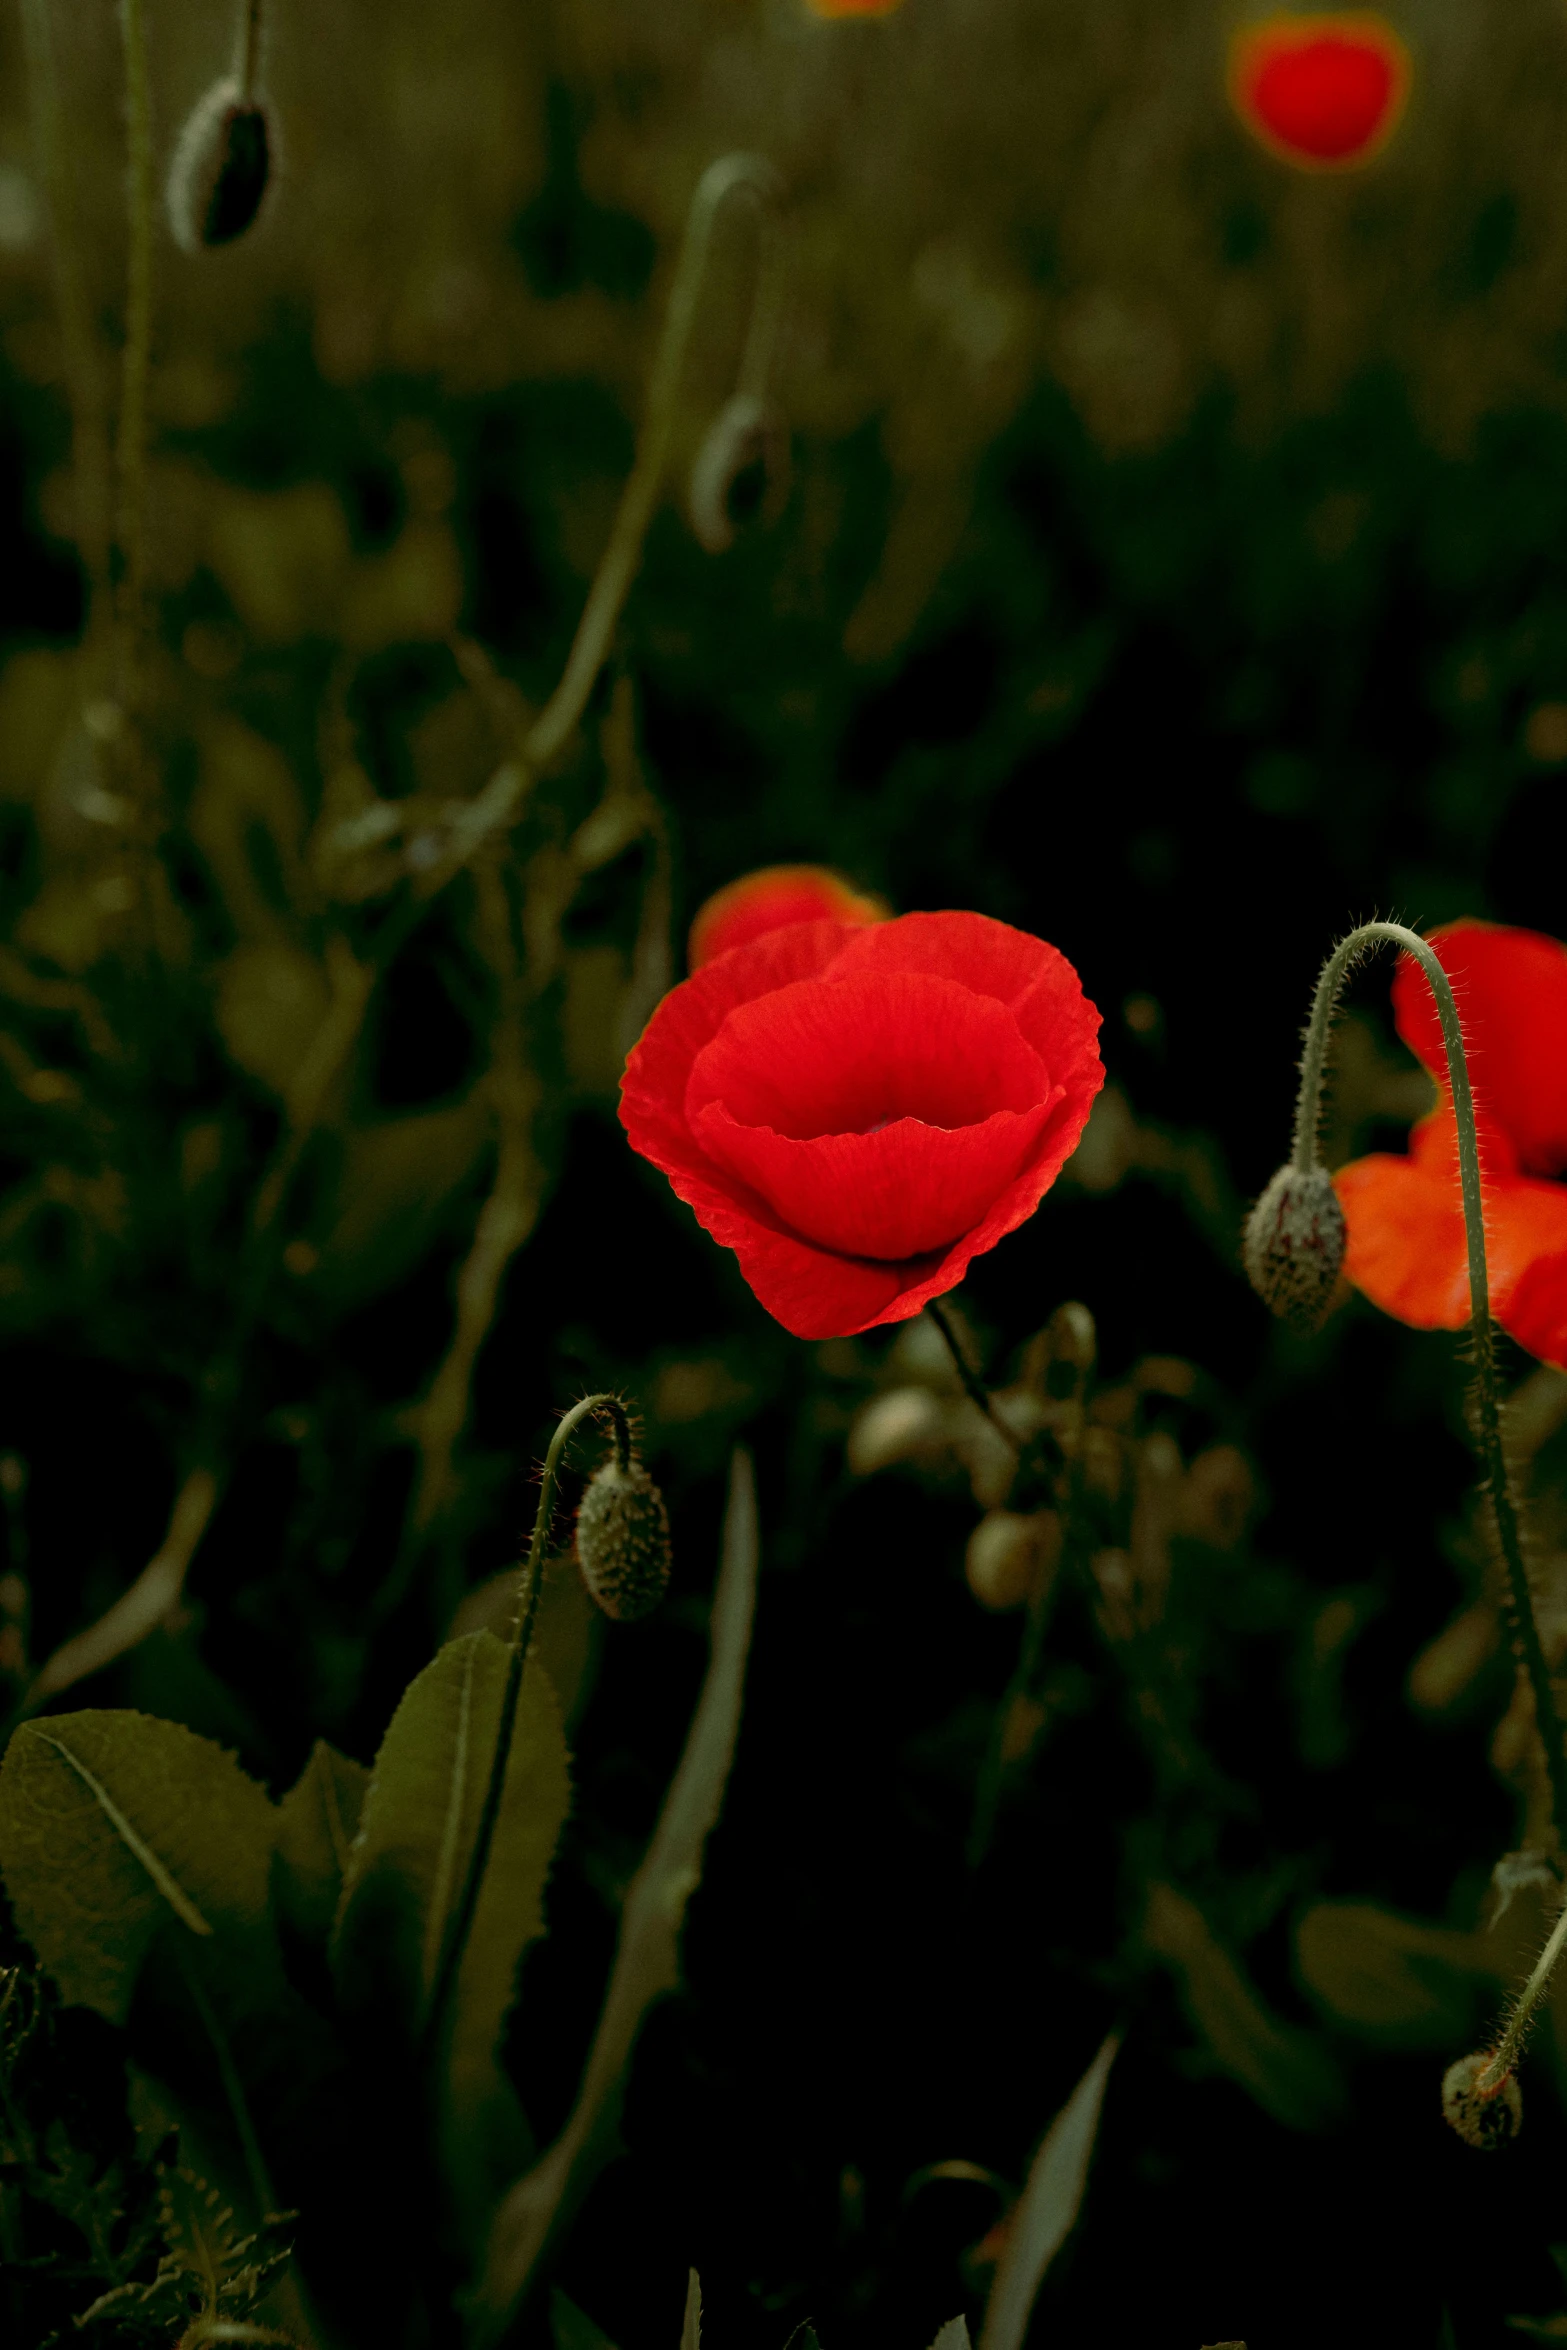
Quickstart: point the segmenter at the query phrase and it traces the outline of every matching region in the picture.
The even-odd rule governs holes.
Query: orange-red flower
[[[826,919],[857,926],[886,919],[891,911],[883,900],[858,892],[837,874],[819,865],[799,864],[761,868],[725,886],[706,900],[693,921],[688,944],[688,964],[693,971],[723,953],[791,923]]]
[[[809,0],[811,11],[821,17],[830,19],[855,16],[878,16],[890,14],[901,4],[901,0]]]
[[[1492,1308],[1502,1327],[1533,1355],[1567,1368],[1567,1166],[1567,946],[1536,932],[1465,919],[1432,932],[1429,941],[1449,976],[1461,1018],[1477,1110]],[[1376,1154],[1348,1164],[1334,1178],[1349,1230],[1344,1273],[1386,1312],[1418,1328],[1458,1328],[1469,1316],[1466,1251],[1457,1166],[1455,1119],[1437,1013],[1427,984],[1414,959],[1404,956],[1393,983],[1397,1031],[1438,1083],[1438,1106],[1412,1130],[1410,1155]]]
[[[1411,64],[1407,46],[1386,19],[1369,11],[1310,15],[1280,14],[1240,28],[1231,39],[1228,80],[1231,99],[1247,128],[1277,157],[1309,170],[1347,169],[1367,162],[1388,142],[1402,115],[1410,86]]]

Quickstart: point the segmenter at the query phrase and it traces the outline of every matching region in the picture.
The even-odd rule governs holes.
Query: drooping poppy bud
[[[1273,1313],[1308,1335],[1320,1328],[1330,1308],[1345,1254],[1346,1226],[1330,1175],[1320,1168],[1305,1170],[1287,1164],[1273,1177],[1250,1213],[1243,1236],[1243,1260],[1251,1284]]]
[[[266,110],[258,98],[244,94],[236,78],[226,77],[212,85],[190,113],[175,146],[165,193],[171,229],[181,248],[193,254],[230,244],[244,235],[255,222],[272,177],[275,143]]]
[[[1484,2051],[1464,2056],[1448,2068],[1442,2082],[1443,2117],[1466,2143],[1480,2150],[1490,2150],[1510,2141],[1519,2132],[1522,2116],[1521,2091],[1511,2071],[1483,2089],[1477,2084],[1492,2062],[1494,2053]]]
[[[722,954],[790,924],[828,920],[857,926],[886,920],[889,910],[883,899],[859,892],[833,871],[815,864],[765,866],[724,886],[705,901],[691,925],[687,958],[693,972]]]
[[[628,1453],[624,1459],[615,1454],[591,1478],[579,1504],[576,1521],[576,1555],[589,1593],[603,1613],[617,1621],[633,1621],[650,1613],[663,1598],[671,1572],[670,1528],[663,1497],[645,1467]]]
[[[719,411],[703,440],[693,464],[688,491],[688,512],[694,534],[708,554],[725,553],[747,523],[776,521],[788,492],[789,434],[781,414],[772,405],[750,393],[736,393]]]
[[[1362,165],[1378,153],[1395,131],[1407,101],[1411,75],[1409,50],[1394,28],[1380,14],[1359,11],[1328,14],[1280,14],[1240,28],[1231,39],[1228,80],[1231,99],[1248,130],[1276,157],[1307,170],[1342,170]]]

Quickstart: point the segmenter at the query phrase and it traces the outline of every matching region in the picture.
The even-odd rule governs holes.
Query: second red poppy
[[[1394,134],[1406,105],[1411,77],[1410,52],[1386,18],[1371,11],[1308,15],[1281,13],[1241,27],[1232,37],[1229,64],[1229,95],[1247,129],[1275,156],[1307,171],[1348,170],[1372,160]]]

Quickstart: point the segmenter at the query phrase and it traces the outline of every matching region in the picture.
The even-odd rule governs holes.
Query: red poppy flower
[[[1501,1326],[1532,1354],[1567,1368],[1567,1184],[1555,1179],[1567,1173],[1567,946],[1535,932],[1464,919],[1430,933],[1430,942],[1451,981],[1463,1028],[1477,1110],[1492,1309]],[[1460,1328],[1469,1318],[1466,1250],[1457,1165],[1456,1126],[1438,1018],[1428,985],[1413,958],[1401,957],[1392,992],[1397,1031],[1438,1083],[1439,1105],[1412,1130],[1410,1155],[1375,1154],[1347,1165],[1334,1178],[1347,1223],[1346,1274],[1375,1304],[1418,1328]]]
[[[836,873],[817,865],[799,864],[763,867],[725,886],[706,900],[693,921],[688,943],[688,961],[691,971],[735,947],[790,923],[827,919],[857,925],[885,919],[890,911],[884,900],[857,892]]]
[[[1384,146],[1397,126],[1407,99],[1411,73],[1410,53],[1393,27],[1378,14],[1356,12],[1318,15],[1281,14],[1237,30],[1231,42],[1229,73],[1230,96],[1247,128],[1277,157],[1308,169],[1343,169],[1365,163]]]
[[[1060,952],[1040,940],[972,912],[936,912],[861,926],[822,920],[774,930],[707,963],[663,1000],[627,1064],[620,1115],[634,1148],[661,1168],[713,1238],[733,1250],[759,1300],[796,1336],[821,1339],[907,1318],[960,1281],[970,1261],[1028,1218],[1076,1144],[1104,1077],[1095,1042],[1101,1019]]]

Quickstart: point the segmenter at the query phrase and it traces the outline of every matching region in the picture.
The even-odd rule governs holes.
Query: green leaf
[[[1198,1907],[1171,1885],[1156,1882],[1150,1885],[1142,1932],[1147,1947],[1168,1964],[1181,1982],[1189,2017],[1204,2038],[1211,2060],[1248,2090],[1260,2106],[1289,2128],[1314,2129],[1326,2126],[1343,2107],[1343,2080],[1331,2055],[1318,2039],[1281,2021],[1270,2010],[1231,1955],[1221,1945]]]
[[[131,1712],[89,1711],[24,1723],[14,1734],[0,1769],[0,1868],[19,1926],[68,2003],[90,2006],[114,2022],[124,2022],[148,1947],[161,1926],[173,1922],[199,1942],[264,1926],[276,1813],[267,1796],[225,1751],[180,1725]]]
[[[1042,2276],[1075,2223],[1084,2192],[1107,2081],[1120,2041],[1115,2033],[1104,2040],[1094,2060],[1051,2125],[1036,2154],[1011,2219],[1005,2249],[992,2284],[979,2350],[1021,2350]],[[960,2318],[948,2321],[932,2350],[952,2341],[955,2328],[962,2327],[961,2341],[967,2341],[966,2323]]]
[[[345,2011],[383,2020],[416,2044],[466,1877],[491,1762],[508,1666],[507,1649],[483,1629],[448,1644],[406,1690],[377,1756],[332,1941],[332,1966]],[[448,2040],[446,2150],[458,2210],[479,2226],[527,2133],[518,2104],[498,2068],[496,2054],[524,1948],[543,1930],[542,1892],[570,1800],[567,1750],[555,1694],[536,1659],[524,1674],[503,1795],[490,1856],[455,1988]]]
[[[1338,2021],[1379,2044],[1436,2049],[1465,2045],[1473,2029],[1477,1971],[1484,1970],[1487,1956],[1483,1937],[1406,1918],[1371,1902],[1331,1901],[1316,1904],[1302,1915],[1296,1930],[1296,1963],[1303,1987]]]
[[[323,1945],[332,1930],[371,1773],[364,1767],[318,1739],[299,1780],[281,1801],[274,1864],[274,1881],[279,1915],[300,1935]]]
[[[551,2290],[549,2306],[550,2333],[555,2350],[616,2350],[610,2339],[596,2324],[564,2291],[557,2287]]]

